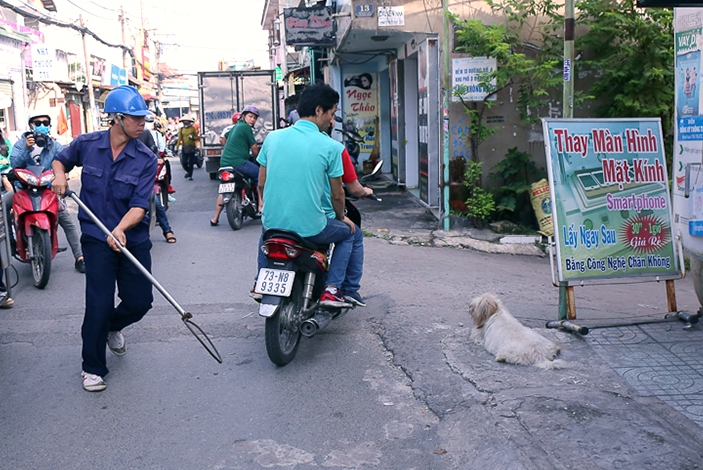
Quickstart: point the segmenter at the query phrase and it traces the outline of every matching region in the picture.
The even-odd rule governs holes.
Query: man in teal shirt
[[[345,198],[341,177],[343,173],[341,154],[344,146],[320,132],[327,128],[337,108],[339,94],[329,86],[320,84],[307,87],[301,96],[298,108],[301,119],[293,126],[270,133],[266,139],[257,160],[261,166],[259,172],[259,192],[261,196],[263,229],[282,229],[295,232],[314,243],[322,244],[335,243],[335,248],[328,274],[326,288],[320,299],[320,305],[335,307],[352,307],[351,303],[344,299],[341,290],[351,253],[354,234],[357,230],[356,225],[343,214]],[[327,218],[322,202],[330,192],[335,218]],[[267,261],[259,249],[259,268],[264,267]]]
[[[258,186],[258,178],[259,168],[256,164],[249,160],[250,152],[255,158],[259,152],[259,147],[256,142],[252,130],[259,116],[258,108],[251,106],[246,106],[243,111],[239,120],[226,136],[226,141],[220,161],[220,167],[230,166],[247,177],[253,180],[253,184],[255,188]],[[217,226],[219,217],[224,207],[222,194],[218,194],[216,209],[213,217],[210,221],[211,226]]]

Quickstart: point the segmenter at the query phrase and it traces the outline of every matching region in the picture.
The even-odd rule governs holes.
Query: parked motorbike
[[[343,134],[344,138],[344,145],[352,160],[355,166],[358,164],[358,158],[361,150],[360,143],[364,141],[364,138],[357,132],[351,129],[342,128],[344,129],[335,129]],[[342,118],[338,116],[335,116],[335,121],[339,123],[343,122]]]
[[[318,300],[325,287],[330,258],[333,254],[333,249],[328,245],[319,245],[309,242],[293,232],[271,228],[264,233],[262,250],[267,259],[267,266],[259,272],[255,292],[263,295],[258,314],[266,318],[265,331],[265,341],[267,353],[271,361],[278,366],[283,366],[291,362],[296,356],[301,336],[311,338],[318,332],[328,326],[331,321],[342,316],[355,307],[343,308],[333,308],[321,306]],[[362,218],[348,197],[345,211],[350,219],[360,227]],[[379,162],[374,170],[368,177],[374,176],[380,169],[383,162]]]
[[[245,217],[249,217],[253,219],[258,218],[258,199],[251,180],[230,166],[219,168],[217,174],[220,181],[219,192],[223,197],[223,202],[228,222],[233,230],[238,230],[242,228],[243,222]]]
[[[31,264],[34,283],[35,288],[43,289],[47,284],[50,277],[52,260],[58,251],[58,238],[57,233],[59,200],[49,187],[55,176],[51,170],[45,170],[39,165],[26,168],[18,168],[13,170],[11,180],[20,183],[22,189],[16,189],[12,202],[13,224],[15,235],[15,255],[20,261]]]

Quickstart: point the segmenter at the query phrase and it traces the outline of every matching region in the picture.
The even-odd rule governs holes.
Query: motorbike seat
[[[317,244],[310,241],[302,237],[296,233],[291,231],[280,229],[269,229],[264,232],[263,239],[265,241],[271,238],[278,237],[290,238],[296,241],[302,246],[313,250],[326,251],[329,249],[329,244]]]

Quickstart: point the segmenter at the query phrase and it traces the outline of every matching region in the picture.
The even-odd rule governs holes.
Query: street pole
[[[450,73],[450,62],[451,58],[450,43],[450,32],[448,0],[442,0],[443,28],[443,67],[444,71],[443,78],[443,100],[442,115],[443,129],[442,133],[443,137],[443,231],[450,231],[450,206],[449,167],[450,161],[449,152],[450,106],[450,94],[451,88]]]
[[[575,31],[574,8],[574,0],[565,0],[564,38],[564,73],[563,96],[563,118],[573,118],[573,105],[574,83],[573,69],[574,61],[574,41]]]
[[[94,91],[92,83],[92,72],[90,69],[90,57],[88,52],[85,32],[81,31],[84,55],[84,66],[86,73],[87,88],[89,96],[89,104],[90,108],[87,113],[86,126],[88,133],[93,132],[95,128],[94,113],[96,109]],[[79,15],[79,17],[81,28],[85,28],[82,15]]]
[[[119,13],[119,19],[121,26],[122,45],[126,47],[125,24],[125,20],[124,11],[122,6],[120,6]],[[123,68],[127,74],[127,53],[125,49],[122,49]]]
[[[565,0],[564,29],[564,55],[563,72],[564,76],[563,87],[563,118],[573,119],[573,112],[574,77],[573,73],[574,53],[575,25],[574,14],[574,0]],[[575,315],[573,286],[569,286],[567,282],[559,282],[559,309],[558,316],[559,320],[574,319]]]

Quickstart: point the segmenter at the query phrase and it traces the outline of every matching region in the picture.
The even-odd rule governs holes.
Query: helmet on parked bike
[[[105,100],[104,112],[112,114],[118,113],[135,116],[147,116],[150,112],[143,98],[136,88],[127,85],[123,85],[115,88],[109,92]]]
[[[259,117],[259,112],[257,108],[253,106],[249,105],[251,106],[247,106],[242,110],[241,115],[243,116],[247,113],[251,113],[258,117]]]
[[[233,124],[236,124],[240,118],[241,118],[242,114],[241,112],[237,112],[233,114],[231,119]]]

